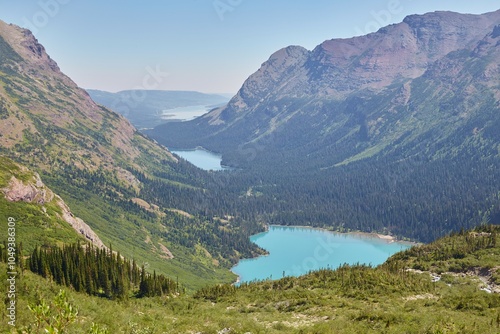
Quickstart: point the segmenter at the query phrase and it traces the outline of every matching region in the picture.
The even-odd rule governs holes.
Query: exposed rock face
[[[4,192],[4,193],[7,200],[13,202],[21,201],[39,204],[42,205],[53,200],[54,196],[53,192],[49,189],[45,187],[38,174],[35,174],[33,180],[27,184],[23,183],[22,181],[13,176],[12,177],[7,188],[1,190]]]
[[[62,218],[67,222],[79,233],[83,235],[95,245],[100,248],[105,248],[105,246],[98,236],[81,218],[75,217],[63,200],[57,195],[57,202],[59,206],[62,210]]]
[[[417,78],[423,74],[433,62],[442,58],[451,52],[469,47],[482,38],[500,22],[500,11],[481,15],[467,15],[449,12],[436,12],[423,15],[414,15],[406,17],[402,23],[389,26],[369,35],[345,39],[334,39],[326,41],[310,51],[298,46],[291,46],[278,51],[269,58],[258,71],[248,78],[236,96],[232,99],[227,108],[236,111],[246,111],[272,99],[287,97],[292,98],[308,96],[321,96],[337,98],[344,98],[355,91],[366,89],[374,91],[379,91],[397,80]],[[213,115],[208,114],[208,118],[212,117],[211,123],[217,123]]]
[[[159,246],[163,255],[160,256],[163,258],[169,260],[174,258],[174,256],[170,250],[167,247],[160,243],[158,243]]]
[[[83,235],[96,246],[103,249],[105,246],[98,236],[82,219],[75,217],[61,197],[53,193],[42,181],[40,177],[37,173],[35,173],[31,180],[25,183],[14,176],[12,176],[7,187],[1,189],[1,191],[7,200],[13,202],[21,201],[41,205],[52,202],[54,200],[62,211],[62,219],[72,226],[77,232]]]

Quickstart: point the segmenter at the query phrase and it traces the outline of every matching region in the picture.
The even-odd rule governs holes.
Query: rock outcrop
[[[46,203],[50,202],[54,199],[54,195],[52,191],[46,187],[41,180],[39,175],[35,174],[32,180],[26,184],[14,176],[13,175],[9,183],[8,187],[2,190],[4,193],[7,200],[13,202],[23,201],[25,202],[34,203],[42,205]]]
[[[100,248],[106,248],[104,244],[99,237],[83,220],[79,218],[74,216],[74,215],[64,201],[60,197],[56,195],[57,199],[57,203],[62,210],[62,218],[72,226],[76,231],[84,236],[95,245]]]
[[[1,191],[9,202],[17,202],[21,201],[35,204],[43,206],[54,201],[57,206],[61,209],[61,213],[60,217],[65,221],[72,226],[75,231],[82,235],[96,246],[100,248],[105,248],[104,244],[99,237],[82,219],[75,217],[68,206],[59,195],[54,194],[52,190],[45,186],[38,173],[33,173],[31,179],[26,182],[24,182],[14,176],[12,176],[7,187],[1,189]],[[26,172],[26,167],[21,169]]]

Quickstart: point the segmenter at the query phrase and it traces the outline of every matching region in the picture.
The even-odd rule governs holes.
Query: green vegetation
[[[138,194],[132,189],[126,186],[110,172],[103,170],[98,170],[94,172],[84,171],[57,160],[53,168],[58,171],[55,175],[43,175],[43,180],[53,186],[66,201],[76,215],[88,222],[101,237],[105,245],[111,245],[125,257],[135,260],[138,267],[146,266],[147,270],[168,276],[171,281],[180,280],[187,289],[194,290],[211,283],[235,281],[236,276],[228,270],[242,256],[248,257],[264,252],[248,241],[248,237],[260,228],[256,225],[252,230],[251,225],[241,232],[241,221],[237,219],[229,220],[210,218],[221,213],[220,206],[213,206],[213,211],[197,212],[187,205],[189,196],[200,196],[202,190],[198,190],[198,185],[187,187],[179,187],[156,177],[154,182],[157,198],[167,195],[171,199],[156,199],[147,187]],[[61,210],[54,199],[50,202],[42,204],[22,202],[9,202],[1,195],[0,200],[0,219],[6,222],[9,217],[16,219],[16,232],[18,241],[23,243],[25,254],[31,254],[35,248],[41,246],[46,248],[74,243],[85,238],[75,232],[71,226],[61,218]],[[34,173],[4,157],[0,157],[0,188],[6,187],[13,176],[27,184],[34,182]],[[164,209],[146,209],[130,200],[136,197],[142,197],[169,207],[176,207],[198,214],[189,216]],[[136,174],[147,184],[152,182],[143,175]],[[172,172],[172,175],[184,176],[178,172]],[[71,175],[66,179],[61,175]]]
[[[42,331],[48,333],[64,333],[66,328],[73,322],[75,321],[79,311],[71,305],[68,300],[65,291],[61,290],[54,298],[53,304],[49,305],[43,300],[37,305],[30,305],[29,308],[35,320],[34,324],[29,325],[23,330],[29,333],[42,333]]]
[[[45,326],[47,322],[29,310],[49,306],[50,314],[57,314],[60,303],[51,301],[62,293],[65,298],[57,297],[78,310],[74,320],[67,322],[64,333],[88,333],[90,328],[111,333],[186,333],[190,332],[217,333],[225,329],[227,333],[454,333],[498,333],[500,329],[500,295],[479,290],[484,284],[477,275],[464,275],[450,278],[445,276],[439,281],[433,282],[428,272],[419,273],[409,270],[417,259],[422,266],[444,267],[449,259],[442,256],[442,250],[454,245],[456,250],[464,251],[464,258],[477,258],[476,268],[487,268],[500,267],[500,257],[496,256],[486,259],[480,254],[498,254],[500,247],[499,239],[500,226],[487,226],[441,239],[430,245],[417,246],[407,251],[395,255],[384,264],[375,268],[359,265],[351,266],[345,265],[335,270],[320,270],[301,277],[245,284],[239,287],[228,285],[207,286],[193,294],[145,298],[130,298],[122,301],[89,296],[75,291],[71,288],[62,288],[52,280],[44,279],[27,271],[18,278],[18,329],[41,323]],[[0,326],[0,331],[8,333],[9,328],[4,321]],[[0,280],[5,283],[5,270],[0,268]],[[470,235],[475,241],[468,241]],[[422,260],[419,254],[426,254]]]
[[[497,245],[500,227],[491,225],[485,225],[477,228],[473,231],[461,231],[452,235],[426,245],[410,249],[392,256],[389,262],[398,261],[404,261],[409,268],[420,270],[431,271],[436,273],[451,272],[457,273],[466,272],[483,272],[484,275],[495,274],[498,268],[500,256],[500,249]]]
[[[5,40],[1,35],[0,37],[0,69],[4,70],[9,69],[9,67],[5,65],[10,64],[12,63],[10,62],[17,62],[22,61],[22,59],[12,48]]]
[[[120,253],[113,253],[112,249],[97,249],[89,245],[84,250],[81,244],[74,244],[63,248],[35,249],[29,258],[29,270],[46,278],[52,278],[57,284],[73,287],[76,292],[85,292],[90,295],[100,296],[112,299],[121,299],[128,298],[130,293],[143,297],[161,296],[165,294],[172,294],[181,292],[178,283],[162,275],[151,274],[147,273],[144,267],[139,268],[135,262],[122,258]]]
[[[42,246],[61,245],[67,243],[73,243],[84,239],[69,224],[62,219],[61,214],[61,210],[54,199],[48,202],[41,204],[22,202],[10,202],[2,195],[0,198],[0,221],[6,224],[10,216],[16,220],[16,233],[17,241],[23,244],[25,251],[29,254],[34,250],[36,246]],[[7,187],[12,177],[27,183],[34,182],[34,174],[30,171],[15,164],[12,160],[0,156],[0,189]]]
[[[10,216],[16,219],[16,231],[19,241],[23,242],[26,251],[31,252],[36,246],[47,245],[61,245],[65,243],[77,242],[79,240],[83,240],[83,236],[77,234],[73,228],[66,222],[56,215],[57,209],[54,204],[50,204],[45,207],[48,213],[44,212],[42,207],[39,205],[21,202],[15,203],[9,202],[4,198],[0,196],[0,220],[5,223]]]

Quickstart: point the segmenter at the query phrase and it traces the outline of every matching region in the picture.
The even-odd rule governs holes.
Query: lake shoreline
[[[379,240],[385,244],[391,244],[395,243],[407,245],[411,247],[421,245],[421,243],[410,241],[405,240],[401,240],[393,236],[389,235],[385,235],[380,233],[368,232],[355,231],[345,232],[341,232],[324,228],[315,227],[307,226],[301,226],[279,225],[266,224],[264,231],[251,236],[252,237],[257,236],[261,234],[269,232],[271,227],[282,228],[292,228],[309,229],[317,231],[325,232],[334,234],[354,237],[362,239],[374,239]],[[241,276],[232,270],[241,263],[239,262],[246,259],[240,259],[237,264],[236,264],[229,270],[237,276],[236,281],[233,282],[232,285],[237,285],[241,283]],[[264,255],[259,255],[255,257],[248,259],[256,259],[269,256],[270,254],[269,250],[265,249],[269,253]]]
[[[172,153],[199,168],[208,171],[227,171],[232,169],[222,164],[222,155],[219,153],[213,152],[201,146],[197,146],[196,148],[184,149],[178,149],[174,147],[169,147],[168,150]]]
[[[342,235],[353,235],[361,237],[372,238],[376,238],[387,242],[388,243],[393,243],[395,242],[402,243],[414,246],[422,245],[422,243],[407,240],[399,239],[395,236],[383,234],[375,232],[366,232],[358,231],[342,232],[322,227],[317,227],[298,225],[275,225],[266,225],[266,233],[269,229],[269,227],[290,227],[305,228],[334,233]]]

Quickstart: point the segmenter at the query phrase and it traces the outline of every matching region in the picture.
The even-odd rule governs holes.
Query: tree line
[[[115,253],[110,249],[100,249],[90,245],[83,246],[78,243],[59,247],[43,248],[37,247],[28,259],[28,267],[32,272],[53,280],[58,284],[71,287],[78,292],[84,292],[90,295],[105,297],[111,299],[124,299],[132,295],[139,297],[146,297],[168,295],[184,291],[177,282],[163,275],[151,274],[147,272],[144,266],[139,267],[135,260],[131,261],[122,257],[119,252]]]

